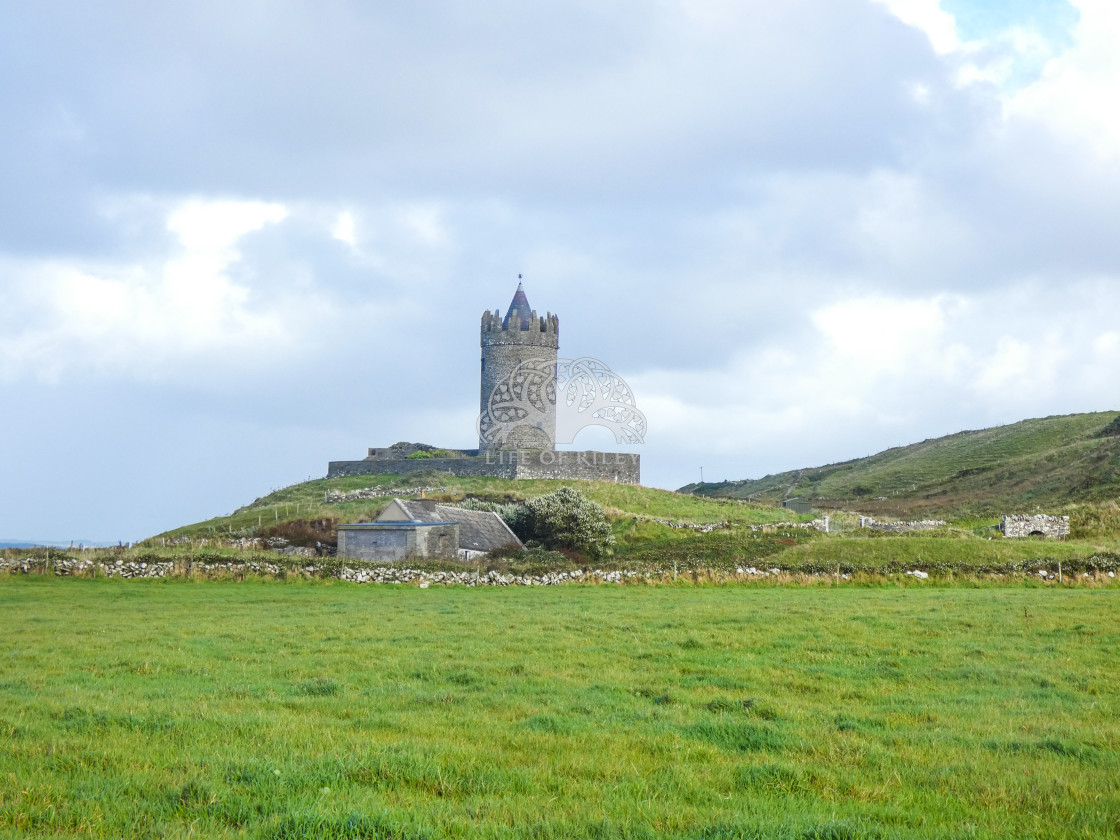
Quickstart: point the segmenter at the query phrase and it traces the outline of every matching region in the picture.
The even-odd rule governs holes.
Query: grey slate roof
[[[403,519],[425,522],[454,522],[459,524],[459,548],[484,552],[511,544],[523,547],[522,543],[501,518],[494,512],[468,510],[434,503],[430,500],[412,500],[394,499],[380,516],[377,521],[399,521]]]
[[[532,310],[521,283],[519,283],[504,320],[503,327],[508,329],[512,319],[522,331],[529,329],[529,320],[532,314]]]

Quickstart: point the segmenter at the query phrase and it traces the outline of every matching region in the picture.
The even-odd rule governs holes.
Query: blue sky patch
[[[943,10],[953,15],[956,21],[958,34],[964,41],[989,40],[1017,25],[1033,29],[1043,34],[1059,51],[1072,45],[1072,34],[1080,16],[1078,10],[1066,0],[942,0],[941,5]]]

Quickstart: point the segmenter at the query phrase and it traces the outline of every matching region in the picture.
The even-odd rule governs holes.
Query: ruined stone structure
[[[1069,516],[1056,516],[1040,514],[1034,515],[1003,515],[1000,528],[1005,537],[1014,538],[1037,536],[1052,538],[1062,538],[1069,535]]]
[[[370,448],[364,460],[330,462],[327,477],[368,474],[399,474],[431,469],[461,476],[601,480],[640,484],[640,457],[636,452],[556,451],[557,399],[558,317],[550,313],[540,316],[531,307],[520,282],[505,317],[497,310],[483,313],[480,334],[481,354],[479,445],[477,450],[438,450],[431,446],[401,443],[385,448]],[[634,409],[629,413],[640,419],[640,429],[644,436],[644,418]],[[432,457],[415,457],[418,451]]]

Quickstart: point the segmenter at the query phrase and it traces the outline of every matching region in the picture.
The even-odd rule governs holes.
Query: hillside
[[[614,564],[647,564],[653,561],[693,565],[710,564],[718,557],[724,565],[768,555],[793,543],[788,539],[761,534],[743,526],[812,519],[772,505],[743,503],[737,500],[709,499],[676,492],[610,482],[469,478],[433,471],[401,475],[367,475],[315,480],[280,489],[230,514],[165,532],[148,541],[148,545],[163,546],[183,541],[203,539],[212,544],[258,544],[260,540],[279,536],[295,546],[335,545],[338,523],[372,521],[393,497],[417,498],[423,490],[427,497],[455,504],[469,498],[501,503],[523,500],[571,485],[604,507],[617,541]],[[700,526],[733,523],[734,528],[671,527],[670,522]],[[350,499],[336,495],[363,491],[369,497]],[[800,528],[797,539],[809,538],[814,533]]]
[[[775,504],[788,497],[807,499],[820,509],[843,509],[890,517],[993,515],[1060,507],[1079,502],[1099,502],[1120,497],[1120,414],[1114,411],[1032,419],[1001,427],[959,433],[885,451],[869,457],[823,466],[790,471],[755,480],[687,485],[679,491],[710,498],[737,498]]]
[[[500,502],[524,500],[568,485],[582,491],[615,518],[647,517],[699,523],[757,524],[802,518],[771,504],[749,505],[737,501],[700,498],[665,490],[609,482],[508,479],[485,477],[459,477],[434,470],[401,475],[360,475],[308,481],[277,490],[229,514],[159,534],[155,538],[255,536],[281,523],[296,520],[334,519],[342,522],[371,521],[393,497],[417,497],[423,489],[430,497],[453,503],[469,497]],[[359,490],[374,490],[383,496],[328,502],[329,492],[345,493]]]

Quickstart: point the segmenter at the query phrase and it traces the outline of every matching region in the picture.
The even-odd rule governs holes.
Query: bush
[[[529,539],[522,534],[527,532],[527,517],[526,506],[524,502],[501,502],[472,497],[467,497],[454,503],[454,506],[468,510],[495,512],[522,540]]]
[[[503,512],[502,517],[522,540],[536,542],[547,548],[571,550],[595,559],[610,552],[615,542],[610,525],[601,506],[574,489],[562,488],[552,493],[532,498],[523,505]]]
[[[330,517],[311,520],[299,519],[286,521],[265,527],[257,532],[257,536],[266,540],[271,537],[280,537],[288,541],[288,545],[315,548],[320,545],[337,546],[337,531],[338,519]]]
[[[461,453],[445,449],[436,448],[427,450],[418,450],[405,457],[408,459],[420,459],[443,458],[450,458],[461,457]]]
[[[1095,437],[1100,438],[1118,436],[1120,436],[1120,414],[1096,434]]]

